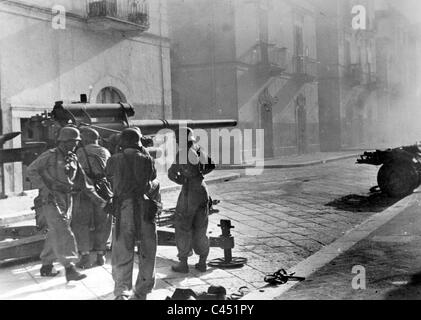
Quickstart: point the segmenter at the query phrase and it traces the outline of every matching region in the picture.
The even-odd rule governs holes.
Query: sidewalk
[[[301,282],[291,281],[285,284],[277,286],[267,286],[261,290],[253,292],[242,298],[246,300],[343,300],[421,300],[421,192],[418,191],[388,209],[375,215],[336,241],[300,263],[288,271],[307,279]]]

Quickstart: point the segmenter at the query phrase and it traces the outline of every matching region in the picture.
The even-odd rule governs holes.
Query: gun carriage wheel
[[[412,193],[420,184],[420,179],[419,174],[416,168],[412,163],[408,161],[400,162],[393,161],[384,164],[380,169],[378,173],[377,179],[379,187],[382,191],[392,197],[403,197],[408,195]]]

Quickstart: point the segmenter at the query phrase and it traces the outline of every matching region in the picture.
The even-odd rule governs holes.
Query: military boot
[[[82,269],[88,269],[92,267],[92,265],[90,261],[90,255],[88,254],[83,254],[80,259],[80,261],[76,263],[76,267]]]
[[[83,279],[87,277],[86,275],[78,272],[73,265],[69,265],[71,266],[65,268],[65,274],[67,282],[72,281],[78,281]]]
[[[207,262],[206,264],[207,256],[200,256],[199,261],[195,266],[195,268],[201,272],[206,272],[207,268]]]
[[[180,262],[175,266],[172,266],[172,270],[175,272],[182,273],[188,273],[189,271],[189,267],[187,263],[187,258],[179,258]]]
[[[96,263],[98,266],[102,266],[104,265],[106,261],[105,257],[103,253],[98,253],[97,256]]]
[[[53,266],[52,264],[50,265],[42,265],[41,269],[40,270],[40,275],[43,277],[54,277],[58,275],[59,273],[59,271],[56,271]]]

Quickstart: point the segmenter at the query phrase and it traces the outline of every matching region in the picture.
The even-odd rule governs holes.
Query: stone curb
[[[415,193],[400,201],[391,207],[381,212],[375,214],[359,225],[349,231],[343,236],[332,243],[326,246],[319,251],[298,264],[286,272],[293,273],[297,276],[308,278],[314,273],[351,248],[356,244],[367,237],[376,230],[400,214],[405,209],[415,204],[418,200],[419,194]],[[266,287],[259,289],[253,291],[241,298],[241,300],[272,300],[281,296],[300,282],[292,281],[276,287]]]
[[[24,210],[26,211],[21,211],[15,215],[8,217],[0,218],[0,227],[25,221],[35,219],[35,213],[30,210]],[[218,177],[210,178],[204,181],[209,185],[216,184],[216,183],[229,181],[234,180],[240,177],[241,175],[237,173],[231,173]],[[181,185],[175,185],[173,186],[169,186],[161,188],[161,193],[166,193],[174,191],[181,190]]]
[[[291,164],[293,163],[287,164],[282,164],[264,165],[263,168],[266,169],[279,169],[296,168],[312,166],[343,160],[357,157],[361,154],[357,153],[353,154],[335,157],[327,159],[299,163]],[[216,170],[228,170],[249,169],[260,168],[259,166],[245,165],[231,165],[227,166],[218,166]]]

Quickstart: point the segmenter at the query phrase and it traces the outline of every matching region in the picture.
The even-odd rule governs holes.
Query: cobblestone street
[[[297,284],[291,289],[275,299],[281,300],[404,300],[421,300],[421,278],[420,267],[421,263],[420,250],[421,241],[420,208],[420,191],[411,196],[414,200],[396,216],[388,222],[360,241],[352,248],[331,261],[315,272],[303,282]]]
[[[217,207],[221,212],[211,215],[209,231],[211,236],[219,236],[221,232],[217,225],[221,219],[230,219],[234,227],[232,231],[235,241],[234,256],[246,257],[248,261],[247,265],[240,269],[220,271],[212,276],[211,284],[223,283],[228,287],[226,280],[228,272],[231,276],[232,285],[236,287],[252,285],[256,289],[266,284],[263,280],[265,274],[274,272],[281,268],[290,268],[332,242],[376,212],[381,211],[394,202],[377,194],[370,196],[369,189],[376,184],[377,168],[368,166],[356,166],[354,158],[329,164],[303,168],[266,170],[262,175],[241,178],[230,182],[208,186],[212,197],[222,201]],[[166,205],[175,204],[177,193],[168,193],[163,198]],[[223,250],[216,248],[211,248],[211,258],[223,257]],[[204,284],[191,286],[198,290],[206,289]],[[176,250],[170,250],[174,260]],[[219,275],[222,281],[217,281]],[[167,281],[164,276],[163,281]]]

